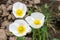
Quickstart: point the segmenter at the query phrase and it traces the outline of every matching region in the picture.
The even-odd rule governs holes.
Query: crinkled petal
[[[42,13],[36,12],[35,12],[30,15],[34,18],[40,19],[40,20],[45,18],[45,17]]]
[[[43,20],[39,20],[42,22],[41,23],[40,25],[35,25],[33,24],[33,20],[36,18],[29,16],[24,19],[28,22],[31,27],[37,29],[42,27],[44,23],[44,18]]]
[[[23,18],[25,15],[27,10],[27,6],[24,4],[20,2],[17,2],[13,4],[13,7],[12,12],[16,18]],[[23,11],[23,16],[16,16],[16,10],[18,9],[22,9]]]
[[[16,30],[18,24],[17,23],[13,23],[9,25],[9,31],[12,32],[16,32],[14,33],[18,32]]]

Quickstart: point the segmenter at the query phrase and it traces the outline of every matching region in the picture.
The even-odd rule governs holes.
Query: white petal
[[[16,31],[17,33],[16,28],[18,25],[17,23],[13,23],[9,25],[9,31],[11,32],[15,32],[16,34]]]
[[[13,9],[12,10],[14,11],[12,11],[15,17],[18,18],[23,18],[25,15],[27,10],[27,6],[24,4],[20,2],[17,2],[13,4]],[[22,9],[23,11],[23,16],[19,17],[18,15],[17,17],[15,11],[18,9]]]
[[[40,20],[45,18],[45,17],[42,13],[36,12],[32,13],[31,16],[35,18],[40,19]]]
[[[26,25],[27,27],[27,32],[30,33],[31,31],[31,27],[30,27]]]
[[[32,28],[32,23],[34,19],[30,16],[26,17],[25,19],[29,24]]]
[[[17,2],[13,4],[13,10],[19,9],[20,8],[24,9],[25,12],[27,10],[27,6],[23,3],[19,2]]]
[[[20,34],[17,32],[15,33],[14,31],[13,34],[19,37],[25,36],[27,33]]]
[[[14,21],[15,23],[22,24],[27,24],[24,20],[18,19]]]
[[[29,16],[24,19],[31,25],[30,22],[31,24],[34,19],[30,16]]]

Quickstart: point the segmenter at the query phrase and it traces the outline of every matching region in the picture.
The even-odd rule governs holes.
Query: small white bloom
[[[42,27],[44,23],[44,19],[45,17],[42,13],[36,12],[35,12],[31,14],[31,16],[26,17],[25,20],[29,23],[31,27],[37,29],[37,28],[41,28]]]
[[[15,22],[9,25],[9,28],[10,32],[11,32],[15,35],[19,37],[26,35],[28,32],[31,32],[31,29],[27,23],[23,20],[16,20]]]
[[[13,7],[12,12],[16,18],[23,18],[25,15],[27,10],[27,6],[24,4],[20,2],[17,2],[13,4]]]

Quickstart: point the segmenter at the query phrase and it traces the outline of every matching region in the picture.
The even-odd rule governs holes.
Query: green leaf
[[[24,40],[26,38],[22,37],[16,37],[16,40]]]
[[[29,12],[27,13],[31,15],[32,12],[31,11],[27,11]]]
[[[52,40],[60,40],[56,38],[55,38]]]
[[[44,38],[41,39],[46,40],[48,39],[48,32],[46,24],[45,23],[41,29],[42,33],[42,37]]]
[[[44,32],[47,32],[47,26],[44,24],[41,30]]]

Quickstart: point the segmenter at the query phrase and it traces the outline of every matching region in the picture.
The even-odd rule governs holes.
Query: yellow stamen
[[[41,21],[37,19],[36,19],[32,22],[36,25],[40,25],[41,23]]]
[[[16,10],[16,15],[18,16],[22,16],[23,14],[23,10],[19,9]]]
[[[23,25],[19,25],[17,28],[17,30],[19,34],[23,34],[25,31],[25,27]]]

